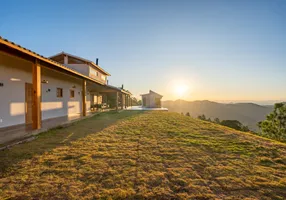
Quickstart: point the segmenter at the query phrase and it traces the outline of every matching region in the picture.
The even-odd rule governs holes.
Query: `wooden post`
[[[86,116],[86,82],[85,78],[82,82],[82,115],[85,116]]]
[[[32,115],[32,128],[35,129],[40,129],[41,127],[41,67],[37,60],[36,60],[34,64],[33,65],[32,72],[32,76],[33,94],[33,98]]]
[[[118,111],[118,92],[116,92],[116,111]]]
[[[121,97],[121,108],[123,111],[124,107],[124,94],[122,92]]]
[[[132,107],[132,100],[131,96],[129,96],[130,100],[130,107]]]
[[[125,95],[125,108],[129,107],[128,106],[128,97],[129,96]]]
[[[99,104],[99,92],[97,92],[97,104]]]

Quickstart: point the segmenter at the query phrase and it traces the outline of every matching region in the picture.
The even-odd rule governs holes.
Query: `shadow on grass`
[[[143,113],[142,111],[124,111],[120,112],[110,111],[111,112],[101,113],[100,114],[87,119],[82,120],[74,123],[70,126],[64,128],[62,127],[52,129],[37,136],[35,140],[26,143],[20,144],[15,146],[10,149],[6,149],[0,152],[0,177],[4,176],[9,170],[14,165],[21,161],[25,159],[29,159],[36,155],[39,155],[52,150],[53,149],[60,146],[69,145],[73,141],[83,138],[90,134],[94,134],[115,123],[119,120],[126,119],[133,116],[136,116]]]

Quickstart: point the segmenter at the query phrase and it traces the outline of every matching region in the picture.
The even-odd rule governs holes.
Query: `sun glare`
[[[174,88],[174,93],[175,91],[176,96],[180,97],[184,96],[187,92],[189,88],[188,85],[187,85],[183,83],[178,83],[180,84],[176,84]]]

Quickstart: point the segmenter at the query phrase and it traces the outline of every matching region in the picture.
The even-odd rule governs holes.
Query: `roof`
[[[122,87],[117,87],[110,85],[106,85],[109,87],[118,91],[123,92],[121,93],[132,95],[132,93],[127,90],[120,88]]]
[[[98,69],[102,72],[109,76],[111,76],[108,72],[103,69],[98,65],[97,65],[92,61],[78,56],[67,53],[63,51],[55,55],[49,57],[50,59],[57,56],[62,55],[66,55],[70,57],[74,57],[75,58],[83,61],[89,63]]]
[[[129,90],[121,89],[121,93],[122,92],[126,94],[132,95],[132,94]]]
[[[149,90],[149,93],[145,94],[141,94],[141,96],[144,96],[154,94],[158,96],[163,97],[163,96],[151,90]]]
[[[25,54],[26,55],[32,56],[32,57],[44,62],[52,65],[57,68],[79,77],[83,78],[92,82],[109,87],[116,90],[126,94],[133,95],[128,91],[126,91],[120,88],[102,83],[102,82],[87,76],[80,73],[62,64],[50,59],[45,57],[30,50],[12,42],[8,40],[3,38],[0,35],[0,51],[1,49],[1,45],[4,45],[6,51],[6,47],[10,48],[18,52],[21,52]]]
[[[3,38],[0,35],[0,45],[4,45],[17,51],[21,52],[25,54],[33,57],[39,60],[52,65],[55,66],[55,67],[70,73],[74,75],[91,81],[97,83],[101,85],[103,85],[105,84],[92,78],[82,74],[62,64],[50,59],[45,57],[30,50],[12,42],[8,40]]]

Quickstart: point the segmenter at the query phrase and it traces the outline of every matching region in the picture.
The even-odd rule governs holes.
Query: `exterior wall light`
[[[48,80],[42,80],[41,82],[45,84],[49,83],[48,82]]]

